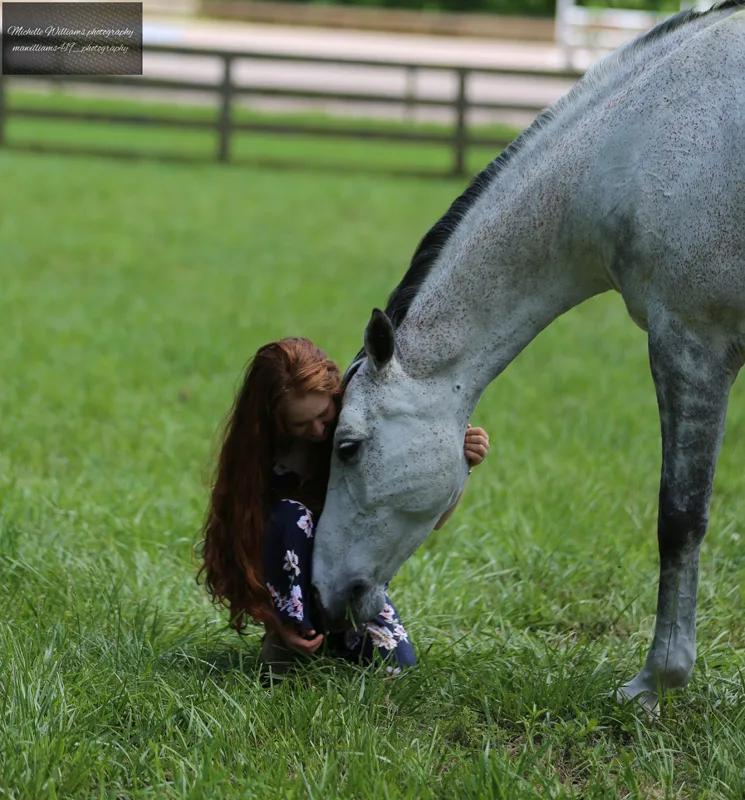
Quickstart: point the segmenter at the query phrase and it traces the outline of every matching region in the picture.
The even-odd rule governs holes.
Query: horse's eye
[[[342,462],[346,463],[358,452],[361,442],[357,441],[348,440],[340,442],[337,448],[337,453]]]

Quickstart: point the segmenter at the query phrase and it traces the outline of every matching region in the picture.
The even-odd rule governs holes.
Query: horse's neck
[[[457,226],[431,268],[399,326],[397,340],[402,366],[412,377],[439,380],[465,387],[460,407],[472,410],[485,388],[536,335],[560,315],[591,296],[617,286],[614,277],[604,270],[603,235],[613,243],[619,215],[617,207],[625,198],[614,195],[613,182],[602,179],[602,155],[599,148],[606,136],[612,109],[602,103],[638,75],[685,43],[686,39],[736,13],[739,6],[717,11],[626,46],[590,70],[582,81],[546,115],[508,159]],[[634,119],[625,118],[622,126],[633,145]]]
[[[414,377],[441,379],[463,387],[461,406],[472,411],[488,383],[496,377],[541,330],[569,309],[593,295],[610,288],[606,278],[584,248],[585,232],[574,214],[574,188],[559,176],[550,176],[542,165],[547,159],[524,158],[535,166],[509,164],[476,202],[446,244],[396,332],[402,366]]]

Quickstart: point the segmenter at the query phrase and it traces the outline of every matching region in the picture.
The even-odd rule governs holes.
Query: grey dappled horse
[[[358,619],[371,619],[383,605],[383,586],[426,538],[439,516],[455,501],[467,480],[462,434],[484,390],[537,334],[560,315],[590,297],[612,289],[621,293],[631,318],[648,333],[649,358],[659,404],[663,452],[658,524],[661,567],[655,634],[644,667],[620,692],[654,709],[659,689],[685,686],[694,667],[698,567],[730,388],[745,358],[745,0],[729,0],[705,13],[683,12],[626,45],[590,69],[567,95],[547,110],[474,180],[423,239],[404,278],[392,295],[385,313],[375,310],[365,332],[365,348],[347,373],[348,386],[336,433],[326,505],[316,533],[313,568],[315,591],[330,620],[342,618],[349,600]]]

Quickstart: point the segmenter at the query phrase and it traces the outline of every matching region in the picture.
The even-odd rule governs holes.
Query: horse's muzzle
[[[322,616],[325,629],[331,631],[342,631],[356,627],[362,623],[371,621],[381,612],[385,603],[385,593],[368,579],[358,577],[351,580],[339,591],[325,591],[325,587],[314,582],[313,591],[316,604]]]

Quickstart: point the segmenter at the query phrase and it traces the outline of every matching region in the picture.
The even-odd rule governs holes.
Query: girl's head
[[[318,513],[322,504],[328,476],[330,434],[336,420],[341,378],[338,367],[318,348],[305,338],[288,338],[262,346],[252,359],[225,425],[225,431],[210,502],[203,528],[202,559],[207,588],[214,601],[229,607],[234,625],[240,630],[245,626],[248,616],[259,622],[273,621],[269,595],[262,582],[264,524],[272,501],[270,484],[274,456],[284,451],[297,439],[319,444],[312,476],[301,486],[297,497]]]
[[[278,426],[291,439],[299,439],[311,442],[320,442],[326,440],[336,418],[336,404],[334,396],[337,392],[312,391],[299,394],[294,392],[287,396],[280,406],[278,420]]]
[[[261,347],[254,358],[247,381],[254,380],[259,387],[263,386],[268,405],[266,411],[274,427],[278,447],[286,446],[294,439],[317,442],[327,439],[337,415],[335,398],[340,391],[341,375],[337,365],[327,358],[326,354],[307,339],[301,338],[290,338]]]

